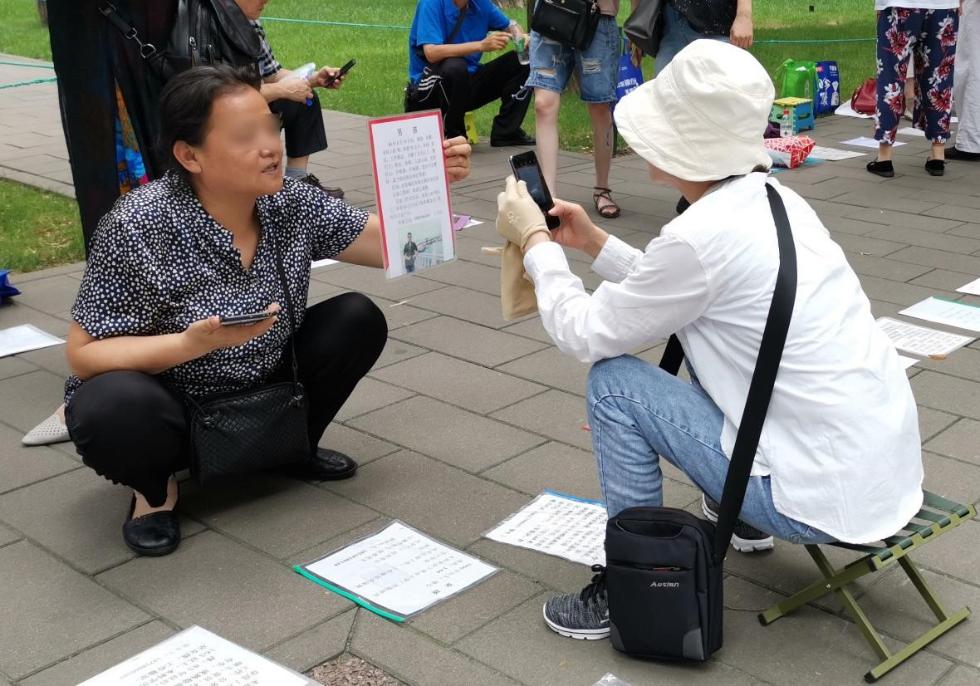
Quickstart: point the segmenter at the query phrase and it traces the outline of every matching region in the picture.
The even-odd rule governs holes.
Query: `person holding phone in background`
[[[283,155],[278,118],[270,111],[255,73],[223,65],[194,68],[171,79],[161,96],[162,144],[172,167],[164,176],[122,197],[99,224],[73,311],[65,353],[73,373],[66,383],[66,418],[70,435],[84,463],[102,476],[135,491],[122,536],[129,547],[143,556],[172,553],[181,539],[176,513],[177,483],[172,474],[188,466],[188,396],[197,399],[291,378],[291,356],[283,354],[292,337],[308,405],[310,460],[289,472],[304,479],[332,480],[352,477],[358,466],[350,457],[318,446],[326,427],[380,354],[388,337],[385,317],[368,297],[348,292],[307,308],[311,261],[327,258],[373,267],[384,266],[379,218],[282,174]],[[469,175],[470,149],[464,138],[444,141],[449,181],[459,181]],[[221,318],[272,312],[255,323],[225,327]],[[289,308],[298,328],[289,330]]]

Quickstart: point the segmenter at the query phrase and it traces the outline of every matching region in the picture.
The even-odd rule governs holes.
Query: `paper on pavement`
[[[827,161],[837,161],[865,156],[867,153],[858,152],[823,146],[815,146],[810,153],[810,157],[820,159]]]
[[[879,149],[879,142],[873,138],[869,137],[859,137],[843,141],[842,140],[841,144],[875,149]],[[895,147],[906,145],[904,142],[897,141],[892,145]]]
[[[963,329],[980,332],[980,306],[963,303],[936,297],[931,297],[901,311],[899,313],[908,316]]]
[[[877,318],[877,323],[882,330],[890,339],[897,349],[920,356],[942,359],[957,349],[971,342],[972,338],[939,330],[918,326],[888,317]]]
[[[64,343],[64,340],[48,333],[31,324],[26,324],[0,330],[0,358],[10,355],[48,347]]]
[[[605,564],[604,544],[607,515],[604,505],[596,501],[582,499],[546,490],[526,506],[484,535],[487,539],[534,550],[587,565]]]
[[[980,278],[977,279],[958,288],[957,291],[968,294],[980,296]]]

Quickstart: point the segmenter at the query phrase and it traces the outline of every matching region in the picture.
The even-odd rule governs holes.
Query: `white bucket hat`
[[[747,51],[717,40],[700,39],[685,47],[655,79],[645,83],[623,98],[616,107],[614,115],[619,132],[635,152],[660,170],[687,181],[710,181],[748,173],[758,166],[771,167],[771,159],[762,143],[775,93],[773,83],[762,65]]]

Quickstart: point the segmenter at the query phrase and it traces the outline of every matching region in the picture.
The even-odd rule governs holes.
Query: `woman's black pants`
[[[71,436],[85,464],[107,479],[130,487],[144,495],[151,506],[160,506],[166,501],[168,477],[189,465],[189,423],[185,400],[152,375],[129,371],[113,371],[90,378],[75,392],[66,409],[66,418]],[[306,391],[308,402],[308,432],[312,454],[327,427],[355,387],[377,360],[387,340],[387,325],[383,314],[366,295],[347,293],[310,307],[295,337],[300,379]],[[271,375],[269,381],[283,381],[291,378],[291,361],[287,351],[280,368]]]

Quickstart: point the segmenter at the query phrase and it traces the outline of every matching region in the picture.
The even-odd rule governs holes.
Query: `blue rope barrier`
[[[0,60],[0,65],[13,66],[27,67],[43,69],[54,69],[53,65],[41,64],[29,63],[25,63],[5,61]]]
[[[13,88],[25,86],[56,82],[57,78],[47,78],[45,79],[37,79],[7,84],[0,84],[0,90]]]

